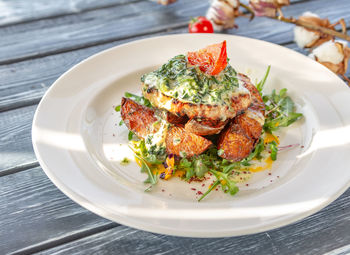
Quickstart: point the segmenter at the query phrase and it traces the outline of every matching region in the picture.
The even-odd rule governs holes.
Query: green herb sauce
[[[197,104],[211,104],[231,106],[231,100],[234,95],[249,93],[243,86],[241,81],[237,77],[236,71],[228,64],[224,70],[217,75],[213,76],[205,74],[196,66],[191,66],[187,61],[186,56],[182,55],[178,55],[171,59],[157,70],[142,76],[141,80],[146,86],[146,88],[156,88],[165,95],[172,97],[180,101]]]

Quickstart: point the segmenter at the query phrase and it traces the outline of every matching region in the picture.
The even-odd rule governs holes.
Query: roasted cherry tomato
[[[214,75],[218,74],[223,70],[224,70],[227,64],[227,60],[226,41],[223,41],[222,43],[210,45],[205,48],[200,50],[196,52],[188,52],[187,57],[190,64],[199,66],[200,70],[210,75]]]
[[[213,33],[214,31],[213,26],[210,20],[206,19],[207,18],[200,16],[202,17],[198,17],[191,19],[191,20],[188,27],[189,29],[189,33]]]

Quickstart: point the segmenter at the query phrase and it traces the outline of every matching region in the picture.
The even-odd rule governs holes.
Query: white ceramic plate
[[[344,82],[324,67],[299,53],[267,42],[229,35],[194,35],[186,34],[158,37],[137,41],[109,49],[91,57],[72,68],[57,80],[42,99],[35,115],[33,125],[33,143],[36,155],[43,169],[55,185],[77,203],[99,215],[122,224],[149,231],[173,235],[195,237],[217,237],[241,235],[259,232],[285,225],[305,217],[321,209],[334,200],[349,187],[350,175],[348,168],[350,164],[350,91]],[[251,76],[253,81],[262,77],[268,65],[272,67],[265,90],[287,88],[305,118],[285,130],[281,137],[281,145],[296,144],[302,145],[281,153],[271,171],[259,172],[247,185],[241,185],[241,191],[233,197],[214,190],[203,202],[197,203],[198,190],[204,192],[208,185],[183,182],[175,178],[169,181],[162,181],[152,192],[146,193],[143,181],[146,177],[134,162],[124,167],[119,163],[125,156],[133,158],[127,146],[127,129],[117,125],[121,117],[114,110],[114,106],[119,104],[124,92],[139,92],[141,75],[156,68],[175,55],[192,51],[227,39],[228,55],[232,67]]]

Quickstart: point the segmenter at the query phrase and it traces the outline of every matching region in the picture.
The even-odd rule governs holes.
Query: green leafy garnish
[[[119,105],[115,107],[115,111],[118,112],[120,112],[121,108],[121,105]]]
[[[230,174],[232,173],[232,170],[226,173],[227,172],[223,172],[212,170],[209,171],[214,174],[217,179],[218,180],[219,180],[223,191],[226,192],[227,192],[232,195],[235,195],[239,190],[240,189],[236,186],[236,182],[234,181],[230,178]]]
[[[265,75],[261,81],[256,85],[257,89],[261,94],[262,91],[264,86],[270,71],[271,66],[269,65],[266,71]]]
[[[147,173],[148,177],[144,182],[144,183],[148,183],[152,185],[145,190],[146,191],[150,191],[153,186],[157,184],[158,181],[157,176],[158,175],[153,174],[153,173],[147,162],[147,161],[142,155],[142,153],[141,148],[138,148],[139,150],[138,151],[133,148],[130,146],[129,145],[130,149],[134,152],[135,157],[139,159],[141,162],[141,172]],[[135,147],[137,148],[137,146]]]
[[[247,158],[243,159],[240,163],[245,166],[249,166],[251,164],[249,163],[252,159],[256,158],[259,159],[261,158],[260,153],[264,151],[265,148],[263,139],[260,139],[258,143],[255,147],[253,151],[251,152]]]
[[[127,165],[131,162],[130,161],[129,159],[125,157],[121,162],[121,165]]]
[[[128,136],[128,140],[131,141],[133,139],[134,133],[131,131],[129,131]]]
[[[151,108],[152,106],[149,100],[143,97],[144,96],[140,96],[127,92],[125,92],[124,96],[127,98],[129,98],[140,104],[145,106]]]
[[[277,143],[275,141],[271,141],[273,142],[269,143],[269,146],[271,151],[270,156],[273,161],[275,161],[277,158],[277,151],[278,153]]]
[[[277,93],[274,89],[271,94],[263,96],[263,100],[265,104],[266,109],[265,118],[265,123],[263,127],[266,132],[271,133],[277,130],[281,127],[286,127],[290,125],[303,116],[301,113],[295,112],[295,105],[291,98],[287,94],[287,89],[282,89]]]

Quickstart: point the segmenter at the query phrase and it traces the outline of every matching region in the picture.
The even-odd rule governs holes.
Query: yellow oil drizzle
[[[251,167],[250,167],[245,170],[252,172],[258,172],[263,171],[269,169],[271,169],[273,162],[273,160],[269,157],[267,157],[264,161],[265,164],[263,166]]]
[[[164,179],[166,180],[173,176],[175,176],[180,178],[184,176],[185,175],[185,171],[181,170],[177,170],[173,173],[172,173],[174,166],[174,158],[169,159],[168,157],[166,160],[166,161],[169,167],[167,168],[165,168],[163,164],[154,165],[148,164],[148,165],[151,169],[153,174],[158,176],[163,173],[165,174],[165,175]],[[135,156],[135,161],[141,168],[142,164],[141,160],[136,157]]]
[[[267,144],[274,141],[278,144],[280,143],[278,137],[272,134],[268,133],[265,134],[264,143]]]

